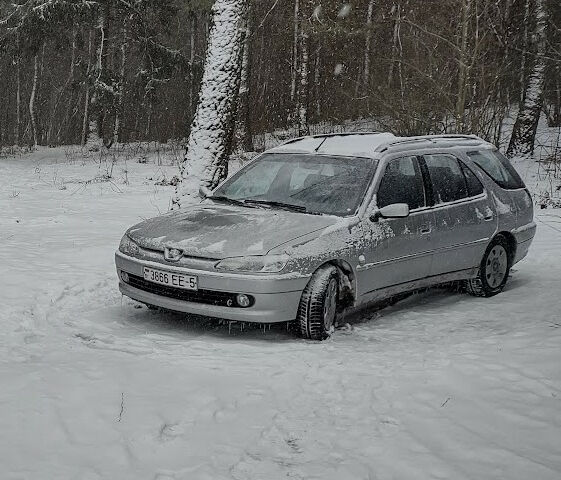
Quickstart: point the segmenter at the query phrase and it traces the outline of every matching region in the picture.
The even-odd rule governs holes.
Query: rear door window
[[[425,155],[424,158],[428,171],[432,186],[434,202],[435,205],[456,201],[470,197],[465,175],[459,162],[456,158],[450,155],[442,154],[434,154],[432,155]]]
[[[461,161],[460,163],[466,179],[468,189],[468,193],[470,197],[479,195],[484,192],[484,188],[482,184],[475,174],[464,164]]]
[[[409,205],[410,210],[421,208],[426,206],[424,186],[422,175],[418,160],[416,156],[411,156],[390,160],[388,163],[380,184],[378,189],[377,198],[377,206],[380,208],[397,203],[405,203]]]
[[[487,150],[476,151],[468,152],[468,156],[479,167],[501,187],[505,189],[516,189],[525,188],[523,181],[507,158],[498,151]]]

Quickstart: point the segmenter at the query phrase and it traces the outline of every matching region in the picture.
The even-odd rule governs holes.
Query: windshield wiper
[[[206,198],[212,200],[216,201],[229,203],[234,205],[245,206],[247,207],[249,205],[246,205],[245,201],[235,199],[225,196],[220,195],[218,196],[210,196]]]
[[[265,200],[253,199],[247,199],[243,202],[254,204],[275,207],[292,211],[320,215],[319,213],[313,212],[308,212],[307,208],[304,206],[287,203],[276,201]]]
[[[306,212],[307,210],[305,206],[296,205],[277,201],[266,200],[252,199],[246,199],[244,203],[248,203],[260,205],[265,205],[275,207],[283,208],[296,211],[302,212]]]

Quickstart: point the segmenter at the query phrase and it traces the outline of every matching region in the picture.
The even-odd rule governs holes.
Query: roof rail
[[[376,149],[376,152],[382,152],[393,146],[411,143],[428,142],[435,143],[444,140],[464,140],[480,142],[484,142],[486,141],[475,135],[461,134],[443,134],[439,135],[431,135],[399,138],[394,141],[390,141],[380,146]]]
[[[293,138],[286,141],[280,145],[286,145],[300,141],[304,139],[311,138],[326,138],[338,136],[364,135],[375,135],[382,134],[388,132],[368,131],[364,132],[349,132],[329,133],[310,135]]]

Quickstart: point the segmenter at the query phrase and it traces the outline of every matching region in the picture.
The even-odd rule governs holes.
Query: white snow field
[[[153,186],[158,177],[177,174],[177,168],[127,162],[114,165],[112,182],[101,181],[104,170],[91,159],[68,161],[64,149],[41,149],[36,154],[0,159],[0,479],[222,480],[329,479],[475,479],[561,479],[561,210],[537,210],[538,233],[529,256],[516,267],[504,293],[488,300],[437,290],[415,295],[382,311],[366,313],[323,343],[298,340],[281,326],[268,330],[224,326],[212,321],[150,311],[119,295],[112,256],[125,229],[139,220],[167,210],[174,188]],[[527,181],[532,174],[523,165]]]

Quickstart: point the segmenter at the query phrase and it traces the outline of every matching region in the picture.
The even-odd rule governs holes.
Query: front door
[[[376,290],[409,282],[429,276],[431,267],[431,234],[434,227],[434,219],[432,211],[428,208],[427,195],[419,162],[417,156],[406,156],[388,161],[378,187],[374,202],[374,209],[397,203],[407,203],[410,209],[410,216],[406,218],[383,219],[373,222],[366,216],[362,223],[364,238],[364,246],[357,271],[358,289],[362,297],[370,297]]]

